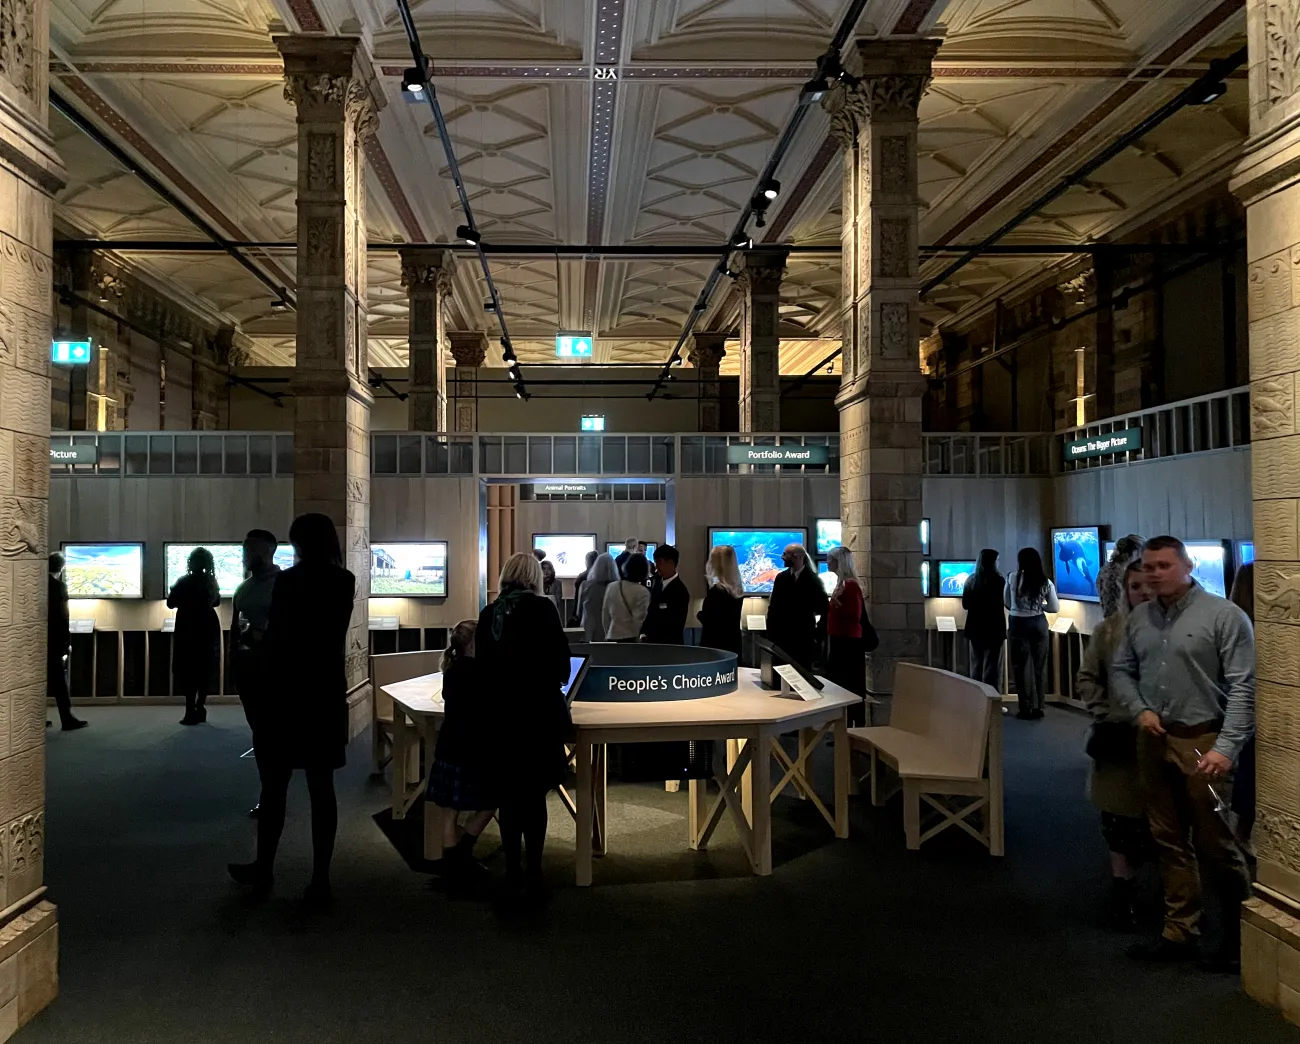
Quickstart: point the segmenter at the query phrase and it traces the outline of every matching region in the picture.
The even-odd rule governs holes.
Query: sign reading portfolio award
[[[825,446],[766,446],[732,445],[727,447],[727,464],[734,464],[826,465],[829,461],[829,448]]]

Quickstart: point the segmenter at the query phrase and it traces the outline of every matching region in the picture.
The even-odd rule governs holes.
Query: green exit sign
[[[583,432],[601,432],[605,431],[605,415],[583,415],[580,420],[580,430]]]
[[[51,362],[56,364],[71,365],[82,365],[87,364],[91,361],[92,351],[92,342],[88,340],[53,340],[51,350]]]

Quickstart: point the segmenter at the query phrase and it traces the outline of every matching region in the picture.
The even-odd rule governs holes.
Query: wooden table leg
[[[423,855],[427,861],[436,861],[442,859],[444,851],[443,845],[444,831],[444,815],[455,815],[454,810],[445,810],[426,797],[423,814]]]
[[[703,779],[690,779],[688,783],[689,798],[688,817],[690,846],[692,850],[703,850],[707,843],[701,841],[701,835],[707,821],[708,811],[708,781]]]
[[[757,736],[747,740],[755,745],[749,774],[752,779],[751,808],[749,815],[753,830],[753,871],[760,876],[770,875],[772,871],[771,832],[771,752],[769,746],[770,735],[761,729]]]
[[[392,815],[395,820],[404,818],[406,787],[407,783],[406,772],[410,734],[405,715],[400,708],[395,707],[393,721],[392,808]]]
[[[849,834],[849,796],[852,777],[849,745],[847,733],[847,712],[843,712],[834,725],[834,800],[835,834],[837,838],[847,838]]]
[[[605,856],[607,849],[607,744],[593,745],[593,787],[595,791],[593,802],[593,851],[596,856]]]
[[[741,804],[747,821],[752,825],[753,819],[753,784],[752,773],[750,769],[746,769],[741,786]],[[727,768],[729,773],[746,744],[746,739],[727,739]]]
[[[590,886],[592,881],[593,829],[593,780],[592,745],[579,735],[577,745],[577,759],[576,800],[577,808],[576,831],[576,885],[581,886]]]

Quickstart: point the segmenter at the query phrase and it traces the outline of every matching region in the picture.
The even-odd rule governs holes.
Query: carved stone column
[[[454,432],[477,432],[479,423],[477,382],[479,372],[486,358],[487,344],[487,334],[475,331],[455,331],[448,334],[449,346],[455,365],[451,391],[452,405],[450,416]]]
[[[698,409],[698,431],[703,432],[717,432],[721,430],[720,362],[725,355],[726,334],[722,332],[703,332],[694,334],[694,345],[689,351],[688,360],[697,371],[697,378],[699,402]]]
[[[836,401],[840,412],[841,512],[844,542],[853,552],[880,639],[879,649],[868,658],[867,685],[876,692],[890,692],[896,661],[920,659],[924,652],[924,608],[919,581],[922,459],[921,440],[922,402],[925,384],[919,365],[918,273],[917,108],[931,76],[931,63],[940,43],[929,40],[872,40],[857,43],[861,82],[852,87],[839,87],[824,103],[831,115],[832,129],[844,148],[843,201],[842,385]]]
[[[1247,993],[1299,1022],[1295,998],[1300,986],[1294,971],[1300,964],[1300,790],[1295,783],[1300,761],[1300,608],[1300,430],[1297,426],[1296,384],[1300,369],[1300,181],[1300,81],[1294,59],[1300,44],[1300,1],[1247,0],[1251,137],[1230,186],[1246,206],[1254,516],[1257,678],[1257,819],[1254,833],[1258,862],[1256,894],[1243,905],[1242,966]]]
[[[6,1039],[57,996],[57,911],[42,887],[44,866],[45,683],[48,462],[51,393],[49,347],[52,334],[52,197],[65,180],[47,128],[48,6],[41,0],[11,0],[0,8],[0,368],[0,710],[6,723],[0,753],[0,980],[8,985],[0,995],[0,1040]]]
[[[444,305],[452,290],[453,255],[448,250],[425,248],[405,248],[400,251],[402,285],[407,288],[409,296],[409,400],[411,429],[418,431],[447,431],[447,380],[444,358],[446,330]]]
[[[783,249],[757,248],[744,254],[744,266],[737,281],[742,295],[740,333],[739,428],[740,432],[774,432],[780,430],[779,307],[781,282],[789,252]]]
[[[370,488],[369,427],[373,397],[368,386],[364,141],[377,124],[375,81],[357,37],[283,36],[274,39],[285,61],[286,98],[296,106],[298,133],[296,370],[291,385],[295,398],[294,451],[294,513],[321,512],[332,518],[339,529],[347,567],[356,577],[357,598],[348,638],[346,675],[358,707],[368,696],[369,494]]]

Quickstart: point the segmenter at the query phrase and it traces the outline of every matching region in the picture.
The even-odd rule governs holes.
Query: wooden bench
[[[393,701],[382,689],[387,685],[435,673],[439,670],[441,650],[429,650],[376,655],[370,655],[370,675],[373,691],[371,722],[372,732],[372,748],[376,776],[380,776],[392,757],[393,745]],[[418,764],[415,768],[418,779]]]
[[[904,820],[907,848],[912,850],[950,826],[960,827],[987,847],[993,856],[1004,855],[1000,695],[991,687],[953,673],[910,663],[897,664],[889,726],[848,729],[851,749],[870,756],[870,792],[873,805],[884,804],[879,778],[882,762],[899,775],[904,797]],[[922,806],[930,822],[922,828]],[[970,818],[981,811],[978,828]]]

